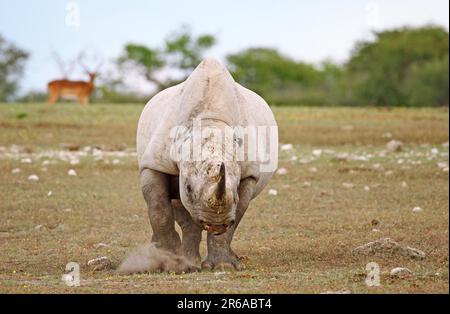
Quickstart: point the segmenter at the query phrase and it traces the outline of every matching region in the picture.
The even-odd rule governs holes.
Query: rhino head
[[[238,189],[240,174],[240,169],[236,162],[228,162],[213,160],[204,160],[202,161],[183,162],[179,165],[180,171],[179,180],[181,202],[190,213],[194,221],[207,231],[216,234],[220,234],[226,231],[235,221],[236,209],[238,201]]]

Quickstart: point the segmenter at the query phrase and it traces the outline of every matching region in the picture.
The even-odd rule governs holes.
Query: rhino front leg
[[[236,210],[235,224],[229,228],[226,232],[220,235],[215,235],[211,233],[208,233],[207,238],[208,255],[206,259],[202,264],[203,269],[215,270],[219,269],[223,270],[227,269],[236,270],[240,269],[240,263],[237,255],[232,250],[230,246],[235,231],[245,212],[246,211],[253,196],[256,182],[254,178],[248,178],[243,180],[242,180],[239,186],[239,201]]]
[[[179,236],[175,229],[175,223],[173,211],[169,195],[169,182],[166,174],[154,170],[144,169],[141,173],[141,187],[143,195],[148,207],[149,218],[153,232],[152,243],[155,243],[156,247],[170,251],[174,253],[178,253],[181,245],[181,241]]]
[[[180,226],[182,230],[182,252],[185,257],[191,262],[195,264],[199,263],[201,258],[199,252],[199,248],[201,240],[202,228],[196,224],[194,222],[191,216],[182,204],[180,200],[172,200],[172,204],[176,221]]]

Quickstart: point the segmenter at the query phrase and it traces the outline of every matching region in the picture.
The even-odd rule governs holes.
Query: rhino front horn
[[[216,196],[216,200],[219,202],[217,203],[223,204],[225,200],[226,194],[226,179],[225,164],[222,162],[220,166],[219,177],[219,181],[217,185]]]

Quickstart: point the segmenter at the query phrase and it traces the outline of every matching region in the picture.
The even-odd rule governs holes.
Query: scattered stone
[[[438,168],[442,169],[447,168],[449,167],[448,163],[444,162],[438,162],[437,164]]]
[[[431,154],[435,155],[439,154],[439,149],[437,148],[432,148],[431,150]]]
[[[370,191],[370,187],[368,186],[364,186],[364,191],[369,192]]]
[[[98,271],[112,268],[112,264],[109,258],[105,256],[103,256],[88,261],[87,264],[91,269],[91,270]]]
[[[36,230],[42,230],[46,227],[44,225],[40,224],[38,225],[37,225],[33,228]]]
[[[69,163],[72,165],[76,165],[80,163],[80,160],[78,159],[71,159]]]
[[[310,170],[309,171],[312,173],[316,173],[318,171],[316,167],[312,167],[308,169]]]
[[[417,259],[417,260],[425,258],[426,254],[422,251],[408,246],[403,246],[389,238],[383,238],[376,241],[370,242],[364,245],[357,247],[352,250],[352,254],[357,255],[398,255],[408,257],[412,259]]]
[[[380,230],[376,228],[374,228],[373,227],[372,232],[379,232]]]
[[[387,132],[383,134],[382,137],[385,138],[392,138],[392,133],[391,132]]]
[[[39,179],[39,177],[37,175],[33,174],[29,176],[28,179],[28,180],[33,181],[38,181]]]
[[[16,168],[12,169],[11,173],[14,174],[20,173],[21,171],[21,169],[19,168]]]
[[[398,152],[402,150],[403,143],[399,141],[394,140],[390,140],[386,145],[386,149],[391,152]]]
[[[352,131],[354,130],[354,126],[352,125],[343,125],[341,128],[342,131]]]
[[[449,142],[444,142],[446,143],[442,143],[442,147],[447,148],[449,147]]]
[[[78,144],[70,143],[61,143],[60,146],[63,149],[70,151],[77,151],[79,150],[79,146]]]
[[[306,188],[311,187],[311,183],[307,181],[305,181],[302,186],[304,188]]]
[[[291,157],[291,161],[295,161],[299,158],[298,157],[294,155],[294,156]]]
[[[69,169],[68,171],[68,175],[71,176],[77,176],[77,174],[75,170],[73,169]]]
[[[109,247],[109,246],[108,244],[102,243],[101,242],[99,243],[94,245],[94,248],[97,249],[103,248],[105,247]]]
[[[350,290],[344,289],[340,289],[342,290],[334,291],[331,290],[323,292],[320,294],[352,294],[352,291]]]
[[[113,161],[112,159],[112,164],[115,165],[119,164],[120,162],[120,160],[118,159],[114,159]]]
[[[390,276],[392,277],[399,278],[403,278],[408,277],[412,275],[412,272],[407,268],[399,267],[395,267],[397,268],[393,268],[390,272]]]
[[[21,158],[21,163],[32,163],[32,159],[30,158],[23,158],[22,160]]]
[[[446,167],[441,170],[444,172],[449,172],[449,167]]]
[[[390,170],[385,172],[385,176],[391,176],[395,173],[394,172]]]
[[[421,212],[424,210],[420,207],[414,207],[412,210],[412,212]]]
[[[48,197],[52,196],[53,194],[52,190],[51,192],[50,190],[47,194]]]
[[[293,149],[293,145],[291,144],[283,144],[282,146],[281,144],[281,149],[282,151],[291,150]]]
[[[402,188],[408,188],[408,185],[404,180],[401,184]]]
[[[343,183],[343,185],[342,183],[343,187],[350,189],[354,188],[354,185],[351,183]]]
[[[70,208],[67,208],[62,210],[65,212],[72,212],[72,209]]]
[[[276,196],[278,194],[277,190],[273,189],[269,189],[268,192],[269,195]]]
[[[322,149],[316,149],[312,151],[312,155],[316,157],[320,157],[321,156],[323,152]]]
[[[271,248],[269,247],[263,246],[258,248],[260,249],[258,250],[263,251],[267,251],[265,252],[271,251]]]
[[[285,168],[279,168],[276,173],[279,175],[286,175],[287,173],[287,169]]]

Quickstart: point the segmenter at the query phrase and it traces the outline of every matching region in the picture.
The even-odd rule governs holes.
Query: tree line
[[[373,33],[372,39],[359,41],[354,46],[347,61],[341,64],[327,60],[317,65],[293,59],[274,48],[254,47],[226,56],[226,63],[236,81],[260,94],[272,105],[295,105],[360,106],[366,105],[379,106],[449,106],[449,32],[441,27],[429,25],[421,27],[406,27],[382,31]],[[207,51],[217,44],[217,39],[210,34],[193,35],[188,28],[184,28],[167,36],[161,47],[151,47],[135,43],[126,43],[120,56],[115,59],[118,76],[104,78],[98,88],[97,101],[112,102],[124,102],[145,101],[150,95],[141,98],[131,91],[125,92],[123,78],[131,73],[138,75],[152,84],[159,91],[184,80],[202,59]],[[0,38],[0,101],[13,100],[28,53]]]

